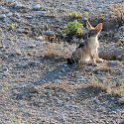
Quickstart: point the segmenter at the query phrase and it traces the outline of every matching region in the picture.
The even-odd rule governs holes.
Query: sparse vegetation
[[[100,89],[100,90],[105,92],[109,94],[109,95],[116,96],[123,96],[124,94],[124,83],[121,83],[117,86],[113,86],[113,84],[105,84],[98,82],[94,82],[90,84],[89,83],[88,87]]]
[[[79,23],[81,22],[75,21],[73,22],[69,22],[65,27],[65,31],[67,35],[72,35],[73,36],[74,35],[79,36],[83,34],[83,30],[82,27],[83,29],[83,24]]]
[[[7,30],[15,30],[16,29],[16,25],[13,23],[12,22],[9,26],[9,29]]]
[[[117,15],[117,19],[121,26],[122,25],[124,24],[124,4],[114,4],[111,9],[112,9],[112,10],[115,15],[116,17]]]
[[[43,56],[47,58],[58,58],[65,59],[69,57],[70,56],[69,51],[71,48],[74,48],[73,44],[72,46],[69,46],[68,44],[68,46],[64,48],[64,44],[63,43],[59,44],[53,43],[49,43],[51,44],[47,44],[45,50],[46,48],[46,50],[42,52]]]
[[[88,18],[90,13],[88,12],[82,12],[84,13],[76,12],[71,12],[68,14],[71,19],[77,19]]]
[[[72,92],[83,89],[88,88],[93,89],[97,89],[110,95],[115,96],[123,96],[124,94],[124,84],[123,82],[121,83],[117,86],[113,86],[113,84],[104,84],[96,81],[96,83],[94,80],[94,82],[87,84],[72,85],[71,85],[67,83],[61,82],[63,83],[57,84],[44,84],[42,87],[46,89],[51,89],[56,90],[54,89],[59,89],[65,92],[65,91],[68,92]]]
[[[70,14],[69,12],[69,17],[75,19],[82,18],[83,14],[79,12],[71,12]]]
[[[4,86],[3,84],[2,91],[4,93],[8,93],[10,90],[11,89],[9,85],[5,84]]]
[[[7,123],[6,121],[6,124],[30,124],[30,119],[26,119],[28,120],[25,122],[23,122],[21,115],[10,114],[10,119]]]

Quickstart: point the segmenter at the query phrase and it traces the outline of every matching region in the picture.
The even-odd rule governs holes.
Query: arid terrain
[[[119,99],[124,96],[124,0],[0,0],[0,124],[124,124],[124,105],[119,102]],[[103,23],[103,29],[99,38],[100,46],[99,50],[100,52],[100,57],[107,61],[103,63],[99,63],[99,66],[85,65],[80,66],[75,64],[73,65],[68,65],[66,59],[69,58],[81,40],[76,37],[67,37],[64,31],[64,28],[68,22],[76,20],[74,19],[76,18],[68,15],[73,12],[82,13],[82,17],[75,19],[83,24],[85,30],[86,26],[85,21],[88,19],[94,27],[99,23]],[[53,35],[55,36],[52,41],[48,41],[44,38]]]

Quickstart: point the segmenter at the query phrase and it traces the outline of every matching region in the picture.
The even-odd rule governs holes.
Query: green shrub
[[[83,34],[83,28],[82,30],[83,24],[79,23],[81,22],[75,21],[73,22],[69,22],[65,27],[65,31],[67,35],[72,35],[73,36],[74,35],[79,36]]]

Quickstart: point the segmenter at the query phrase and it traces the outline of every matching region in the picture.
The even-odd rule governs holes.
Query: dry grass
[[[64,58],[65,59],[69,57],[70,57],[71,53],[70,51],[73,51],[70,49],[73,49],[73,45],[71,46],[72,45],[68,46],[70,45],[64,46],[64,43],[56,44],[58,43],[47,43],[46,47],[45,45],[45,50],[43,52],[44,57],[52,58],[56,58],[56,57],[60,58]]]
[[[83,14],[79,12],[71,12],[70,14],[69,12],[69,17],[75,19],[81,19],[83,16]]]
[[[88,88],[92,89],[101,90],[101,92],[104,92],[112,96],[123,96],[124,94],[124,82],[120,83],[121,84],[117,86],[113,86],[113,84],[105,84],[95,81],[97,82],[93,82],[88,84],[78,84],[72,85],[66,82],[63,82],[59,84],[55,84],[51,83],[52,84],[46,84],[42,85],[42,88],[45,89],[50,89],[54,90],[59,89],[59,91],[62,90],[60,91],[68,92],[72,93],[76,91],[81,90]]]
[[[89,83],[88,87],[97,89],[101,89],[100,90],[105,92],[110,95],[115,96],[123,96],[124,94],[124,82],[120,83],[120,85],[118,86],[113,86],[113,84],[106,84],[95,82],[94,82],[90,84]]]
[[[112,9],[116,16],[120,17],[120,18],[124,19],[124,4],[114,4],[112,7]]]
[[[124,4],[114,4],[111,8],[113,12],[115,15],[116,17],[117,15],[117,19],[123,26],[124,22]]]
[[[57,89],[61,90],[65,92],[73,92],[74,88],[74,86],[73,85],[69,85],[68,83],[64,81],[64,82],[59,83],[61,84],[52,84],[54,83],[47,84],[47,83],[43,85],[42,86],[43,89],[50,89],[54,90]]]

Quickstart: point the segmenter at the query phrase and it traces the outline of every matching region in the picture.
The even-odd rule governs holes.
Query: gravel
[[[94,67],[91,65],[87,65],[80,67],[77,65],[67,66],[66,60],[76,48],[76,43],[69,44],[66,42],[54,42],[52,43],[45,41],[42,35],[52,36],[57,34],[58,30],[63,31],[64,26],[70,21],[67,15],[69,12],[78,11],[82,13],[88,12],[90,18],[104,14],[108,16],[112,15],[111,6],[116,3],[124,4],[123,0],[78,0],[67,0],[69,1],[61,0],[45,0],[41,1],[39,0],[35,1],[27,0],[29,1],[21,0],[2,0],[0,4],[0,69],[0,123],[3,124],[24,124],[28,123],[33,124],[98,124],[119,124],[123,123],[124,117],[123,97],[119,98],[117,96],[113,96],[106,93],[97,88],[83,87],[83,85],[87,85],[93,82],[100,82],[106,85],[111,85],[114,87],[124,82],[124,68],[123,59],[110,60],[106,63],[100,63],[100,67]],[[108,50],[108,55],[110,51],[124,48],[123,41],[123,25],[117,31],[113,30],[114,39],[109,36],[100,35],[100,51]],[[73,38],[74,42],[78,40],[77,38]],[[14,27],[10,29],[10,28],[14,23]],[[105,32],[108,34],[111,32]]]

